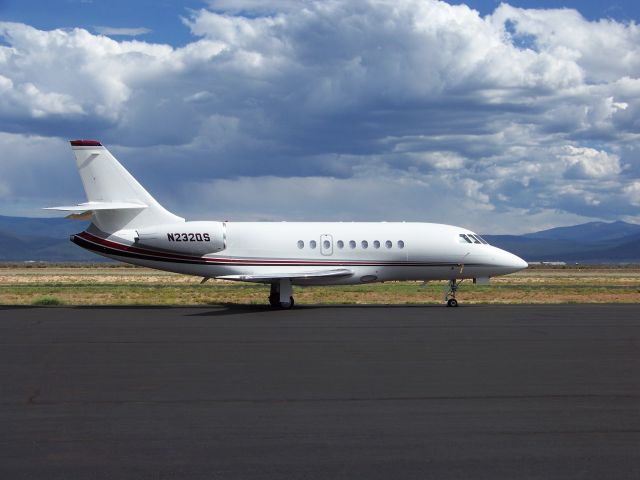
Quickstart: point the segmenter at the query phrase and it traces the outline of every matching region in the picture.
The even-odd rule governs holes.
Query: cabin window
[[[391,249],[393,244],[392,243],[390,240],[387,240],[385,243],[385,245],[387,249]]]
[[[399,249],[403,249],[405,246],[405,245],[404,241],[400,240],[397,243],[397,245]]]
[[[376,239],[373,243],[373,245],[375,249],[379,249],[380,247],[380,242],[377,240]]]
[[[311,240],[309,243],[309,245],[311,249],[315,249],[317,245],[316,241],[315,240]]]
[[[303,249],[304,247],[304,241],[300,240],[297,243],[297,245],[299,249]]]
[[[361,246],[363,249],[367,249],[368,247],[368,242],[365,240],[364,240],[361,242]]]
[[[339,249],[343,249],[344,247],[344,242],[342,240],[338,240],[337,243],[337,245]]]
[[[351,249],[355,249],[356,245],[356,242],[354,240],[350,240],[352,241],[349,241],[349,246]]]
[[[326,250],[330,249],[331,245],[330,241],[328,240],[324,240],[323,243],[323,248]]]

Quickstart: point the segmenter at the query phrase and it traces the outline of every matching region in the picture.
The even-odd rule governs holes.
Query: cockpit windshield
[[[476,238],[477,239],[483,244],[488,244],[488,242],[483,238],[477,234],[474,234],[474,235]]]
[[[465,234],[461,234],[459,235],[462,240],[461,243],[472,243],[472,240]]]
[[[471,243],[480,244],[487,244],[489,243],[480,236],[476,234],[466,233],[468,234],[461,233],[460,235],[459,233],[460,240],[459,238],[460,243],[466,243],[473,244]]]

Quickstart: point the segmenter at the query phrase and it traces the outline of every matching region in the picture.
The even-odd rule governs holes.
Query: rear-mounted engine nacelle
[[[190,254],[203,255],[218,252],[226,248],[226,228],[223,222],[194,221],[163,225],[136,230],[135,243],[141,246]]]

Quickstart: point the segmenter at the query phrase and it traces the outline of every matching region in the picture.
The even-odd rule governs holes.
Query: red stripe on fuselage
[[[239,259],[219,257],[200,257],[153,250],[124,244],[103,238],[85,231],[75,235],[88,242],[113,251],[108,253],[113,255],[124,254],[128,256],[140,255],[157,261],[177,262],[226,265],[252,265],[275,266],[443,266],[456,265],[450,262],[430,262],[384,261],[357,261],[352,260],[340,261],[333,261],[320,259],[316,260],[267,259]]]
[[[85,231],[78,234],[79,237],[90,242],[119,251],[131,254],[138,254],[156,258],[160,261],[165,260],[173,261],[180,260],[192,262],[197,261],[206,264],[261,265],[284,265],[299,266],[322,265],[339,266],[348,264],[351,265],[376,265],[385,264],[394,265],[399,263],[396,262],[347,261],[349,262],[321,260],[298,260],[276,259],[265,260],[263,259],[236,259],[219,257],[215,258],[209,257],[202,257],[164,252],[123,244],[102,238]]]

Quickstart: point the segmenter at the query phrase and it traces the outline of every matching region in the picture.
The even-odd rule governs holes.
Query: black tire
[[[270,306],[275,308],[280,306],[279,297],[278,295],[270,295],[269,298],[269,302]]]
[[[288,302],[279,302],[279,307],[282,309],[289,309],[293,308],[294,304],[294,300],[293,297],[290,297],[290,301]]]
[[[456,299],[452,298],[447,301],[447,306],[450,307],[457,307],[458,305],[458,303]]]

